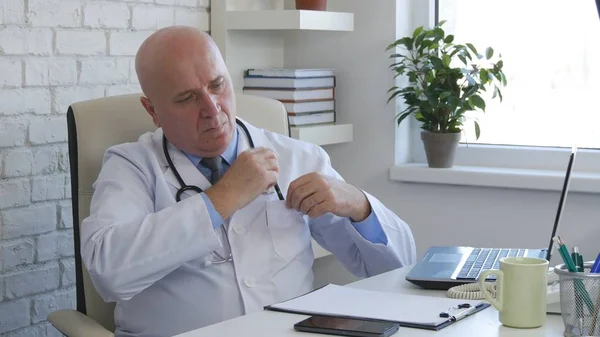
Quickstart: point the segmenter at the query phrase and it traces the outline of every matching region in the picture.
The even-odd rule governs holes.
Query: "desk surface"
[[[498,312],[495,308],[491,307],[439,331],[434,331],[401,327],[394,337],[406,336],[417,337],[427,336],[446,337],[461,337],[475,334],[480,337],[562,337],[564,328],[561,316],[557,315],[548,315],[545,326],[535,329],[517,329],[504,327],[498,320]],[[275,336],[280,337],[297,337],[330,336],[326,335],[298,332],[294,331],[293,325],[309,316],[269,311],[263,311],[243,316],[179,335],[175,337],[214,337],[218,336],[263,337]],[[365,289],[434,296],[446,296],[446,291],[424,290],[411,284],[404,277],[411,267],[406,267],[349,284],[348,286]]]

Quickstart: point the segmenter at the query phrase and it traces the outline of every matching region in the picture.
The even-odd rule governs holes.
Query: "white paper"
[[[270,306],[271,307],[305,314],[342,316],[358,318],[378,319],[403,323],[410,323],[435,326],[445,322],[449,319],[440,317],[440,313],[450,310],[450,315],[457,314],[466,309],[450,309],[461,304],[468,303],[475,307],[483,302],[479,300],[467,300],[413,295],[367,290],[329,284],[317,290],[294,299]]]

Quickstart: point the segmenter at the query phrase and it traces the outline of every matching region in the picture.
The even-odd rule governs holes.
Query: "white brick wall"
[[[140,91],[134,65],[134,57],[142,41],[156,29],[175,24],[194,26],[203,30],[209,30],[208,0],[0,0],[0,109],[0,337],[47,337],[62,336],[45,319],[54,310],[75,306],[75,266],[73,258],[73,224],[67,140],[66,113],[70,104],[79,101]]]
[[[117,28],[124,29],[128,28],[130,16],[130,7],[125,3],[103,2],[94,2],[85,4],[84,18],[85,16],[84,25],[85,27],[100,28]]]
[[[19,0],[3,0],[4,3],[3,6],[0,6],[0,24],[22,24],[25,22],[24,7],[24,2]]]
[[[0,50],[6,55],[50,55],[52,52],[52,43],[53,33],[51,29],[31,28],[25,28],[13,26],[2,27],[0,31]]]
[[[133,7],[132,22],[133,29],[143,30],[144,29],[156,29],[173,25],[174,19],[174,8],[172,7],[148,5],[144,4],[145,5],[137,5]]]

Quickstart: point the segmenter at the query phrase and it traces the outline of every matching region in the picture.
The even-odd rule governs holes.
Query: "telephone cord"
[[[457,299],[476,300],[481,299],[485,299],[478,283],[470,283],[468,284],[464,284],[452,287],[447,291],[447,296],[451,298]],[[496,283],[488,282],[485,285],[486,290],[491,293],[494,298],[496,297]]]

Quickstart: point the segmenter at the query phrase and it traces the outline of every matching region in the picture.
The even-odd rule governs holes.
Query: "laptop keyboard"
[[[466,261],[463,267],[456,278],[461,280],[474,280],[478,279],[481,271],[493,269],[498,270],[499,268],[499,259],[506,257],[523,257],[526,249],[504,249],[482,248],[475,248]],[[497,276],[491,275],[485,279],[491,280],[495,280]]]

